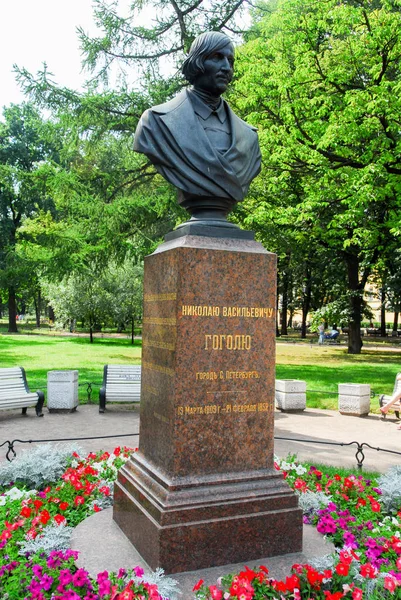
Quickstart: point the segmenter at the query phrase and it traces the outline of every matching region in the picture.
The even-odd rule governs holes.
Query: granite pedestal
[[[275,257],[254,240],[185,236],[163,243],[145,262],[141,411],[139,449],[120,471],[115,488],[114,519],[151,568],[162,567],[168,574],[302,551],[302,514],[296,496],[273,466],[273,445],[275,373]]]

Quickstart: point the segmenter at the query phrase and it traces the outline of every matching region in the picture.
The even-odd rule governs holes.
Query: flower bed
[[[320,533],[326,535],[335,545],[337,553],[316,560],[314,564],[295,564],[285,581],[278,581],[269,577],[268,569],[262,566],[257,569],[246,568],[239,573],[221,578],[216,585],[207,586],[200,580],[194,587],[197,600],[260,600],[270,598],[281,600],[338,600],[345,598],[355,600],[370,599],[401,598],[401,468],[397,467],[377,481],[366,479],[362,476],[343,476],[336,474],[330,476],[312,466],[308,468],[293,462],[277,461],[274,466],[283,471],[287,482],[299,495],[300,505],[303,509],[305,523],[314,525]]]
[[[117,573],[100,573],[93,579],[85,569],[76,567],[77,552],[69,549],[70,536],[74,526],[90,515],[111,505],[117,471],[133,450],[128,448],[116,448],[113,453],[90,453],[84,460],[78,452],[41,446],[0,470],[0,522],[0,597],[5,600],[77,600],[160,600],[177,598],[176,583],[158,571],[147,576],[139,566],[127,572],[122,569]],[[320,599],[324,600],[401,598],[401,468],[396,468],[376,481],[359,476],[329,475],[313,467],[307,468],[294,462],[278,461],[275,466],[283,471],[288,483],[299,495],[305,522],[313,525],[334,543],[337,550],[335,554],[317,560],[312,564],[295,566],[283,582],[270,578],[267,567],[245,568],[241,572],[221,578],[215,585],[207,586],[200,580],[194,587],[194,596],[198,600],[261,600],[265,598],[303,600]]]

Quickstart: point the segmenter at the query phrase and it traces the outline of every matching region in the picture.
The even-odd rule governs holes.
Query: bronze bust
[[[182,72],[191,85],[170,101],[145,111],[140,120],[135,135],[134,150],[147,156],[162,176],[179,189],[178,201],[184,207],[199,221],[223,220],[227,224],[225,218],[236,202],[243,200],[253,179],[259,173],[261,159],[256,129],[241,120],[221,97],[233,77],[234,47],[229,37],[217,31],[202,34],[196,38],[182,67]]]

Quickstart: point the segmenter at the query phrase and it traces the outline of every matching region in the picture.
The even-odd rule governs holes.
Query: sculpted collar
[[[196,114],[200,116],[205,121],[212,113],[216,114],[219,119],[221,123],[224,123],[227,117],[223,99],[220,97],[220,102],[216,110],[210,106],[201,100],[201,99],[193,90],[189,89],[187,91],[192,105]]]

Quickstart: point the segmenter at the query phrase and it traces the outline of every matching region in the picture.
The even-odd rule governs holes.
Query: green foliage
[[[120,331],[134,320],[140,318],[142,314],[142,284],[143,268],[142,264],[134,265],[130,260],[126,260],[121,266],[113,262],[109,263],[105,269],[100,269],[96,264],[82,272],[65,277],[60,283],[43,281],[42,285],[44,294],[55,313],[58,324],[62,326],[68,322],[80,320],[88,324],[91,331],[97,326],[107,323],[117,325]]]
[[[401,77],[398,58],[401,50],[401,41],[397,33],[401,24],[398,0],[372,3],[364,0],[356,2],[281,0],[275,12],[258,21],[259,36],[251,40],[240,51],[237,63],[236,104],[248,120],[258,126],[265,170],[256,185],[249,207],[253,211],[246,219],[250,224],[270,219],[290,233],[290,246],[305,244],[306,250],[328,247],[346,268],[348,288],[350,292],[350,325],[354,324],[350,338],[350,351],[360,351],[360,342],[352,338],[360,326],[362,293],[373,266],[400,230],[401,138],[399,123],[401,104],[399,92]]]

